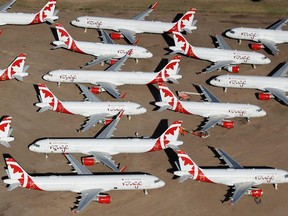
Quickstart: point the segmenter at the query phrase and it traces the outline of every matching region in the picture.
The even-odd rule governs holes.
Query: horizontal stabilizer
[[[53,50],[61,48],[67,48],[67,45],[63,44],[62,44],[55,46],[51,48]]]
[[[23,69],[23,72],[26,72],[29,68],[30,66],[29,65],[25,65]]]
[[[15,74],[14,76],[13,74],[13,78],[14,78],[19,81],[23,82],[23,77],[19,75]]]
[[[180,177],[179,182],[180,183],[182,183],[187,180],[192,176],[190,175],[184,175]]]
[[[37,111],[41,113],[46,111],[50,109],[50,107],[49,106],[46,106],[42,107]]]
[[[177,79],[170,77],[168,78],[170,82],[177,84],[179,84],[179,81]]]
[[[9,143],[7,141],[1,140],[0,139],[0,144],[4,145],[6,147],[11,147]]]
[[[54,20],[50,18],[47,18],[44,20],[50,24],[53,24],[54,22]]]
[[[156,111],[160,112],[167,109],[171,108],[171,106],[166,103],[160,102],[156,102],[155,105],[159,107],[161,107]]]
[[[10,184],[7,189],[7,191],[11,191],[18,187],[19,185],[20,187],[20,183],[12,183],[14,184]]]

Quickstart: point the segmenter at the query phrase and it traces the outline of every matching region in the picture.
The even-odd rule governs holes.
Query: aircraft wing
[[[5,12],[9,9],[10,9],[12,5],[16,2],[16,0],[12,0],[0,6],[0,11],[1,13]]]
[[[132,49],[130,50],[121,58],[114,64],[107,68],[105,71],[117,71],[121,70],[121,68],[124,64],[128,58],[131,54],[133,50]]]
[[[237,203],[241,198],[255,183],[251,182],[247,182],[243,183],[239,183],[234,185],[235,190],[233,196],[231,198],[231,205],[233,205]]]
[[[119,30],[124,37],[132,44],[134,44],[135,40],[136,42],[135,35],[136,33],[134,31],[127,29],[119,29]]]
[[[101,41],[105,44],[114,44],[113,40],[111,38],[107,32],[105,30],[101,29],[100,28],[101,36],[101,37],[103,41]]]
[[[227,165],[231,168],[238,169],[243,169],[243,166],[241,165],[231,157],[225,152],[224,151],[220,149],[216,149],[217,153],[220,155],[221,159],[223,159]]]
[[[107,92],[113,96],[113,97],[118,98],[120,97],[120,94],[118,90],[117,91],[117,86],[111,83],[107,82],[97,82],[97,84],[104,88]]]
[[[117,57],[116,55],[101,55],[96,58],[85,64],[84,67],[90,67],[98,64],[111,59]]]
[[[112,170],[116,172],[120,172],[120,171],[115,163],[114,159],[113,161],[111,155],[107,154],[108,153],[98,152],[88,152],[92,155],[98,160],[106,166],[108,167]]]
[[[218,35],[215,36],[216,40],[217,45],[218,43],[218,48],[226,50],[231,50],[231,49],[228,44],[227,44],[222,36]]]
[[[76,209],[75,210],[76,212],[80,212],[83,209],[89,204],[90,204],[92,200],[96,198],[99,194],[99,193],[103,192],[103,189],[91,189],[89,190],[85,190],[81,191],[81,198],[79,203],[78,204]]]
[[[158,4],[158,2],[155,2],[154,5],[152,5],[146,10],[135,16],[130,19],[135,20],[144,20],[147,15],[148,17],[150,13],[155,9]]]
[[[64,154],[67,159],[69,162],[73,167],[77,173],[77,174],[82,175],[90,175],[93,173],[90,171],[77,160],[71,155],[69,154]]]
[[[99,114],[95,114],[90,116],[88,120],[83,124],[80,130],[83,132],[87,131],[88,130],[103,119],[109,114],[107,113],[101,113]]]
[[[287,106],[288,104],[288,97],[287,97],[285,92],[279,89],[275,88],[264,88],[280,100],[283,101]]]
[[[288,18],[285,18],[281,20],[268,28],[268,29],[275,30],[282,30],[282,27],[286,25],[288,21]]]
[[[208,66],[208,67],[204,69],[203,73],[208,73],[222,68],[229,65],[234,63],[234,61],[220,61],[216,62],[210,66]]]
[[[266,48],[270,50],[273,55],[277,54],[279,51],[277,47],[275,42],[270,40],[264,39],[259,39],[259,42],[263,44]]]
[[[201,85],[199,85],[200,91],[201,89],[202,94],[204,94],[205,98],[208,102],[220,103],[219,99],[213,94],[205,87]]]
[[[223,120],[227,117],[229,116],[225,115],[215,115],[213,116],[209,116],[208,121],[207,120],[203,126],[202,126],[200,131],[202,132],[206,132],[208,130],[212,127],[213,127],[217,124]]]
[[[89,91],[87,87],[81,84],[77,84],[78,86],[79,87],[86,98],[88,100],[91,102],[101,102],[101,100],[90,91]]]
[[[277,69],[277,73],[276,71],[272,76],[273,77],[282,77],[286,76],[288,69],[288,62],[286,62],[278,71]]]
[[[116,116],[114,120],[107,126],[106,127],[97,137],[94,138],[98,139],[107,139],[111,138],[113,133],[116,129],[116,127],[118,124],[123,115],[124,111],[125,110],[123,110],[119,112]]]

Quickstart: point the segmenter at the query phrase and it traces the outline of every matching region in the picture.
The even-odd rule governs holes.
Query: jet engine
[[[97,196],[97,198],[93,200],[93,201],[97,202],[101,204],[110,204],[111,202],[111,196],[109,195],[99,195],[101,196]]]
[[[261,189],[256,188],[254,189],[250,189],[246,194],[251,196],[255,198],[258,198],[262,196],[263,194],[263,190]]]
[[[268,93],[264,93],[260,92],[262,93],[258,93],[258,99],[261,100],[271,100],[269,99],[274,98],[274,96],[272,94]]]
[[[252,43],[251,45],[250,43],[250,48],[253,50],[260,50],[264,48],[265,46],[263,44],[259,43]]]
[[[120,33],[110,33],[110,35],[111,39],[115,40],[119,40],[119,39],[123,38],[123,35]]]
[[[239,71],[239,66],[228,66],[224,68],[229,72],[236,73],[240,72]]]
[[[119,60],[115,59],[109,59],[111,60],[107,60],[106,63],[110,65],[116,64],[115,63]]]
[[[91,87],[89,88],[90,92],[92,92],[94,94],[100,94],[100,93],[105,91],[105,89],[100,87]]]
[[[234,122],[233,121],[225,120],[227,121],[223,121],[219,124],[223,127],[229,129],[234,128]]]
[[[99,124],[107,125],[111,123],[113,120],[114,119],[104,119],[100,121]]]
[[[83,157],[82,156],[81,161],[84,166],[92,166],[97,163],[99,163],[101,162],[93,157]]]

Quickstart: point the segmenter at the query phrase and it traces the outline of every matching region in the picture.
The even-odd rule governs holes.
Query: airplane
[[[281,101],[288,106],[288,98],[285,93],[288,92],[288,78],[286,77],[288,69],[288,61],[283,66],[276,71],[273,75],[265,77],[263,76],[256,76],[224,75],[218,76],[210,81],[210,84],[220,87],[224,87],[224,90],[226,93],[227,87],[235,88],[256,89],[263,91],[257,94],[259,100],[268,100],[272,98],[276,98]]]
[[[234,127],[234,123],[231,118],[241,117],[241,118],[245,117],[248,122],[250,117],[261,117],[266,115],[266,112],[258,106],[248,104],[228,103],[221,103],[216,96],[211,93],[207,88],[201,85],[198,86],[201,92],[207,102],[180,101],[167,86],[165,83],[159,83],[158,86],[159,86],[161,101],[154,104],[159,107],[158,111],[162,111],[168,109],[176,112],[201,116],[205,118],[205,120],[203,124],[198,131],[200,131],[199,136],[204,138],[209,137],[208,130],[216,125],[219,125],[225,128],[229,129]]]
[[[80,115],[87,117],[87,121],[82,125],[81,131],[85,132],[93,126],[98,123],[105,122],[110,118],[118,114],[121,110],[125,110],[124,111],[123,115],[127,115],[129,118],[133,115],[137,115],[145,113],[147,110],[138,103],[130,102],[104,102],[102,101],[92,93],[88,89],[85,85],[77,84],[86,98],[86,101],[60,101],[48,88],[45,84],[39,84],[36,86],[40,94],[38,95],[40,102],[34,105],[40,108],[37,112],[43,112],[47,110],[51,110],[60,113]]]
[[[14,158],[9,155],[3,155],[7,166],[5,170],[8,176],[3,182],[8,185],[8,192],[18,187],[21,187],[34,190],[49,191],[69,191],[81,194],[81,198],[77,200],[76,204],[73,210],[74,213],[80,212],[93,201],[103,204],[109,204],[111,201],[111,196],[103,193],[112,190],[144,190],[146,195],[148,189],[156,189],[164,186],[165,182],[155,176],[145,173],[124,173],[102,174],[93,174],[77,160],[71,155],[65,154],[66,158],[78,174],[56,175],[47,175],[32,176],[25,171],[16,161]]]
[[[201,168],[189,157],[185,151],[181,150],[176,150],[179,160],[180,169],[173,174],[180,177],[179,182],[183,182],[188,179],[192,179],[197,181],[210,183],[223,184],[233,188],[234,192],[230,199],[231,200],[230,204],[233,205],[237,203],[244,195],[249,195],[255,198],[256,203],[259,204],[261,203],[260,197],[263,195],[263,190],[256,187],[254,187],[263,184],[273,184],[276,190],[279,183],[288,183],[288,172],[283,170],[272,168],[246,168],[241,165],[230,156],[221,149],[215,149],[221,158],[226,164],[230,168],[223,168],[225,167],[207,169]]]
[[[101,29],[100,29],[103,41],[103,43],[96,42],[92,42],[78,41],[74,40],[64,28],[61,24],[57,23],[55,24],[58,40],[51,42],[56,46],[51,49],[65,48],[74,52],[91,55],[98,57],[85,64],[84,67],[87,67],[101,63],[106,62],[110,64],[114,64],[117,60],[125,55],[128,51],[132,49],[132,52],[129,58],[135,58],[137,62],[139,58],[150,58],[154,55],[146,49],[142,47],[132,45],[128,45],[114,44],[113,40],[109,36],[107,32]]]
[[[31,13],[10,13],[6,12],[16,1],[17,0],[12,0],[1,6],[0,7],[0,25],[28,25],[42,23],[46,22],[51,24],[55,22],[54,21],[58,19],[60,17],[56,16],[59,10],[55,10],[56,2],[56,0],[49,0],[46,4],[39,12],[35,14]]]
[[[131,85],[139,85],[154,84],[158,82],[165,82],[169,81],[174,83],[178,83],[177,79],[183,78],[178,74],[179,70],[180,56],[176,56],[157,73],[149,72],[131,72],[121,71],[120,73],[121,67],[129,56],[129,52],[119,60],[104,71],[72,70],[57,70],[51,71],[44,75],[43,79],[47,81],[57,82],[59,87],[61,82],[68,83],[89,83],[98,86],[96,87],[91,87],[90,91],[97,94],[106,91],[111,95],[116,98],[121,98],[119,91],[117,90],[117,86],[128,84]]]
[[[197,21],[194,21],[194,16],[197,9],[191,9],[187,12],[176,22],[171,23],[167,22],[153,21],[146,21],[145,18],[147,16],[155,9],[159,2],[154,3],[156,4],[150,6],[147,10],[135,16],[130,19],[112,18],[101,17],[89,16],[83,16],[76,18],[76,20],[71,21],[71,25],[78,27],[85,28],[85,33],[87,30],[87,28],[102,29],[112,30],[118,33],[111,33],[110,35],[112,39],[116,40],[125,37],[133,45],[137,40],[135,37],[136,33],[152,33],[157,34],[170,33],[173,31],[177,31],[181,32],[184,31],[188,33],[192,33],[192,30],[198,29],[195,25]]]
[[[288,43],[288,31],[283,31],[281,28],[287,24],[288,20],[287,18],[285,18],[281,20],[270,26],[265,29],[259,28],[235,28],[228,30],[225,34],[226,36],[234,39],[238,39],[239,43],[241,43],[241,40],[248,40],[256,42],[256,43],[251,43],[250,48],[254,50],[258,50],[266,48],[274,55],[278,53],[279,49],[277,48],[277,44],[286,43]]]
[[[6,147],[11,147],[9,143],[9,142],[14,141],[14,137],[12,137],[10,136],[12,132],[13,129],[10,126],[12,119],[12,117],[10,116],[4,116],[0,122],[0,144],[4,145]]]
[[[238,64],[251,64],[254,68],[258,65],[268,64],[272,61],[264,55],[260,53],[248,51],[244,51],[232,50],[229,46],[225,41],[222,36],[216,34],[215,39],[217,40],[218,48],[213,48],[195,47],[189,44],[188,42],[180,32],[173,32],[173,37],[175,45],[168,48],[173,52],[169,53],[172,54],[179,53],[187,56],[192,58],[206,60],[214,63],[203,70],[202,73],[208,73],[217,70],[224,69],[230,72],[237,73],[239,72],[239,68]]]
[[[87,157],[82,157],[82,164],[86,166],[91,166],[97,163],[101,163],[116,172],[121,172],[113,159],[112,160],[112,155],[123,153],[144,153],[157,151],[168,148],[178,149],[178,146],[183,144],[183,142],[178,140],[179,133],[182,121],[176,121],[162,133],[163,134],[156,138],[120,138],[110,139],[115,128],[123,113],[122,110],[113,121],[97,136],[93,138],[46,138],[38,140],[29,146],[29,150],[39,153],[46,153],[46,157],[48,153],[80,153],[90,155]]]
[[[23,77],[30,75],[26,72],[29,67],[30,66],[26,65],[25,66],[26,54],[19,54],[7,68],[3,70],[0,70],[0,81],[4,81],[14,79],[14,78],[19,81],[23,81]]]

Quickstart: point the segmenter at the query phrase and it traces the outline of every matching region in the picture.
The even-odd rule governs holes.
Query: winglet
[[[133,49],[131,49],[127,52],[127,56],[129,56],[130,57],[133,51]]]
[[[119,171],[120,172],[124,172],[126,170],[127,166],[126,165],[122,167]]]
[[[133,46],[134,45],[138,44],[139,40],[139,38],[138,38],[133,42]]]
[[[154,4],[149,7],[154,10],[157,6],[157,5],[160,3],[156,2]]]
[[[122,99],[126,96],[127,92],[125,92],[125,93],[121,95],[121,99]]]

